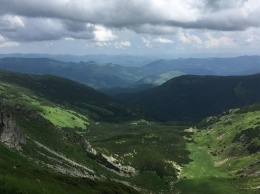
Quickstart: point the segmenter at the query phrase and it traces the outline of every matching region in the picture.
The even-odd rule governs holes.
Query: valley
[[[254,103],[258,101],[258,75],[233,78],[225,78],[227,83],[231,80],[229,87],[238,89],[231,89],[238,97],[242,96],[240,103],[241,108],[229,109],[223,106],[214,114],[208,109],[208,117],[198,122],[197,119],[173,119],[168,112],[150,107],[151,110],[127,103],[123,103],[82,84],[62,78],[45,75],[41,76],[0,71],[0,80],[1,114],[0,120],[1,152],[1,166],[0,189],[2,193],[128,193],[212,193],[216,194],[225,192],[246,194],[259,192],[259,164],[260,159],[259,150],[260,143],[259,133],[260,105]],[[216,82],[224,78],[198,76],[198,77],[185,76],[171,80],[178,84],[178,79],[182,80],[181,84],[191,84],[190,88],[200,80],[206,79],[207,84],[211,78]],[[248,98],[248,94],[254,94],[254,99]],[[251,88],[250,83],[256,84]],[[203,84],[201,87],[207,90]]]

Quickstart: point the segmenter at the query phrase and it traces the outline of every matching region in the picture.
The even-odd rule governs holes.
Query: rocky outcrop
[[[133,167],[129,166],[125,166],[121,165],[119,161],[115,158],[111,156],[108,156],[104,154],[98,153],[85,138],[82,137],[81,140],[81,144],[87,153],[94,155],[96,160],[102,165],[116,173],[120,175],[120,176],[124,176],[129,177],[137,175],[138,173]]]
[[[67,137],[72,141],[76,142],[77,143],[94,159],[101,165],[109,170],[114,171],[112,172],[116,173],[121,176],[130,177],[136,176],[138,173],[138,171],[134,168],[130,166],[125,166],[120,163],[117,159],[111,156],[108,156],[104,154],[99,152],[91,146],[91,144],[83,137],[73,133],[67,133]]]
[[[0,142],[2,143],[6,146],[10,148],[12,148],[19,151],[22,150],[22,144],[24,144],[26,143],[26,139],[20,128],[13,118],[12,117],[11,113],[2,111],[0,111]]]

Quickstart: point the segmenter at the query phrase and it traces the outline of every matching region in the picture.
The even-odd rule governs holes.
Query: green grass
[[[4,99],[5,104],[7,104],[13,106],[16,104],[19,104],[24,106],[28,109],[36,110],[37,111],[44,117],[50,121],[55,125],[60,127],[75,128],[75,127],[82,128],[84,129],[89,123],[87,122],[88,118],[85,116],[72,110],[70,110],[66,108],[62,105],[57,104],[50,101],[42,98],[38,96],[31,91],[25,88],[1,82],[1,95],[5,97]]]
[[[178,171],[174,168],[172,164],[166,161],[173,161],[180,165],[186,164],[190,161],[188,157],[189,152],[185,149],[186,145],[186,141],[183,136],[189,137],[191,135],[183,130],[187,128],[184,123],[176,125],[168,125],[150,122],[143,120],[138,120],[124,123],[99,123],[92,125],[84,135],[94,148],[95,148],[100,152],[116,158],[121,164],[132,166],[140,172],[138,176],[133,178],[131,182],[140,187],[159,193],[163,190],[165,191],[170,189],[169,183],[177,180],[177,175]]]
[[[29,160],[25,157],[19,154],[0,145],[0,184],[0,193],[11,194],[17,193],[22,194],[33,194],[37,193],[41,194],[54,194],[61,193],[59,194],[80,193],[99,193],[102,191],[103,183],[101,182],[94,182],[88,179],[74,178],[56,173],[46,168],[40,166]],[[117,186],[115,183],[111,183],[114,184]]]
[[[142,173],[135,177],[134,178],[134,182],[138,183],[142,188],[146,190],[151,191],[151,187],[152,189],[153,187],[152,191],[155,193],[160,193],[164,191],[162,190],[169,190],[169,187],[168,182],[162,179],[153,171],[146,171]]]
[[[185,166],[181,174],[180,179],[176,186],[182,193],[189,194],[199,194],[203,193],[212,194],[220,194],[224,193],[235,194],[239,193],[237,188],[235,187],[230,178],[226,169],[222,167],[214,167],[214,160],[212,156],[208,154],[206,149],[197,145],[193,143],[189,143],[187,148],[191,153],[190,157],[193,161],[189,164]]]
[[[193,137],[195,142],[200,146],[206,148],[209,153],[214,156],[214,160],[218,163],[220,167],[227,169],[229,176],[233,179],[233,183],[239,188],[241,193],[256,193],[260,191],[256,188],[260,186],[259,181],[260,176],[258,172],[260,168],[260,156],[259,152],[260,142],[260,135],[259,131],[260,123],[260,108],[259,103],[242,108],[233,110],[226,114],[212,117],[205,120],[197,126],[199,130]]]
[[[76,127],[85,129],[89,123],[86,122],[86,119],[83,115],[79,115],[79,114],[73,111],[64,109],[64,108],[57,107],[41,106],[42,111],[41,115],[53,123],[54,125],[65,128],[65,127],[70,128],[74,128]]]
[[[195,134],[184,131],[192,124],[185,122],[179,122],[157,123],[146,120],[122,105],[117,104],[110,100],[105,101],[101,94],[96,93],[90,99],[91,90],[85,90],[83,86],[61,79],[56,80],[51,77],[28,77],[21,75],[23,88],[19,83],[19,78],[13,84],[0,82],[0,89],[1,95],[4,99],[4,107],[9,109],[24,133],[29,137],[26,144],[23,148],[22,155],[0,146],[0,193],[114,193],[136,193],[132,189],[109,180],[121,180],[145,189],[141,192],[166,193],[174,193],[193,194],[200,193],[215,194],[230,193],[255,194],[259,190],[251,189],[259,186],[259,176],[249,176],[260,169],[259,163],[260,159],[259,153],[255,152],[260,144],[259,138],[260,112],[259,108],[251,106],[247,108],[233,110],[228,115],[216,116],[199,124]],[[38,141],[44,145],[76,162],[94,170],[98,177],[103,177],[104,181],[93,181],[88,179],[71,177],[54,172],[41,163],[53,165],[59,164],[60,157],[37,145],[34,140]],[[138,175],[130,178],[122,177],[111,172],[98,164],[97,158],[86,153],[81,144],[81,138],[86,138],[97,151],[117,159],[120,164],[132,166],[139,171]],[[34,109],[40,116],[36,118],[31,118],[27,112]],[[94,99],[99,96],[104,103],[100,105]],[[20,110],[13,108],[18,102],[21,106]],[[176,166],[184,167],[181,172],[177,171]],[[70,84],[69,92],[65,86],[64,83]],[[69,165],[68,161],[63,163],[65,165]],[[172,182],[177,184],[172,187]]]

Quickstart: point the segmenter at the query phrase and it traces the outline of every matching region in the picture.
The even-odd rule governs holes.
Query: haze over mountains
[[[141,66],[135,67],[123,66],[120,64],[108,63],[104,64],[100,64],[93,61],[81,62],[64,62],[46,58],[4,58],[0,59],[0,68],[2,69],[24,73],[41,74],[46,74],[55,75],[71,79],[103,91],[113,94],[121,93],[120,92],[120,86],[123,91],[126,88],[137,88],[135,91],[143,90],[138,88],[147,88],[159,85],[174,77],[187,74],[196,75],[245,75],[255,74],[260,72],[260,56],[239,56],[241,57],[227,58],[195,58],[166,60],[158,60],[147,64],[145,63]],[[107,90],[114,87],[118,87],[115,93],[115,89]],[[139,86],[144,84],[148,85],[144,87]]]
[[[100,64],[112,63],[119,64],[123,66],[142,66],[142,65],[153,61],[157,59],[156,58],[150,57],[136,56],[123,54],[119,55],[108,55],[104,54],[88,55],[79,56],[66,54],[67,55],[58,54],[60,55],[48,54],[27,54],[16,53],[12,54],[0,54],[0,58],[7,58],[5,57],[12,58],[47,58],[56,60],[64,62],[81,62],[94,61]]]

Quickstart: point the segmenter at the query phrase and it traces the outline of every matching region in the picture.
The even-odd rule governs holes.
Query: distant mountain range
[[[29,58],[25,58],[9,57],[0,59],[0,69],[24,73],[37,74],[49,74],[67,78],[87,85],[100,90],[105,91],[109,94],[117,94],[125,92],[133,92],[148,88],[147,86],[152,87],[159,85],[174,77],[187,74],[194,75],[245,75],[255,74],[260,72],[260,56],[243,56],[231,58],[192,58],[168,60],[158,60],[142,66],[135,67],[123,66],[122,63],[117,64],[113,63],[109,63],[103,64],[92,61],[82,62],[67,62],[46,58],[33,58],[32,56]],[[61,55],[68,60],[71,58]],[[96,58],[91,58],[99,61],[97,55]],[[137,90],[133,90],[130,88],[138,88]],[[118,58],[119,62],[121,60],[119,56]],[[109,89],[116,87],[116,89]],[[145,84],[145,86],[139,86]]]
[[[28,54],[15,53],[11,54],[0,54],[0,58],[7,58],[5,57],[12,58],[47,58],[57,60],[64,62],[83,62],[94,61],[100,64],[104,64],[111,63],[118,64],[122,66],[133,67],[138,66],[142,66],[155,60],[156,60],[156,58],[150,57],[146,57],[127,55],[108,55],[104,54],[88,55],[79,56],[66,54],[37,54]]]

